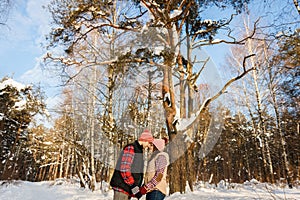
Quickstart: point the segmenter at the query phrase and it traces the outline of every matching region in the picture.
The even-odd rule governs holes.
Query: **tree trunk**
[[[96,106],[95,108],[96,96],[97,74],[96,66],[93,66],[92,69],[92,76],[90,84],[90,98],[89,98],[91,101],[89,107],[89,115],[88,117],[90,121],[89,120],[90,148],[90,165],[91,179],[89,184],[91,184],[89,186],[92,191],[94,191],[96,187],[95,165],[95,141],[94,143],[95,137],[95,114]],[[95,36],[94,42],[95,46],[97,46],[96,43],[98,38],[96,32],[94,38]]]
[[[273,165],[271,157],[270,150],[268,142],[266,138],[266,130],[264,118],[262,111],[262,103],[261,96],[258,85],[257,74],[257,69],[253,70],[252,74],[254,87],[255,87],[255,92],[257,104],[257,109],[258,113],[259,121],[258,125],[259,135],[261,138],[262,152],[264,165],[265,171],[265,175],[267,179],[268,182],[274,183],[274,178]],[[248,51],[251,54],[253,54],[253,47],[252,42],[249,38],[247,43]],[[246,34],[250,35],[250,31],[245,21],[244,23],[246,31]],[[255,63],[253,57],[251,57],[250,60],[252,67],[255,67]]]
[[[60,164],[59,163],[60,168],[59,169],[59,173],[58,178],[62,178],[64,166],[64,144],[62,144],[61,149]]]
[[[18,147],[20,140],[19,142],[19,137],[21,133],[21,128],[18,128],[14,142],[6,159],[6,161],[3,168],[3,174],[1,175],[1,179],[4,180],[11,180],[13,177],[13,170],[16,163],[16,156]]]
[[[178,192],[184,193],[185,189],[182,184],[186,182],[185,180],[182,180],[182,168],[182,163],[180,159],[181,154],[180,149],[182,149],[182,134],[177,132],[175,124],[173,124],[175,118],[176,112],[175,98],[172,77],[172,56],[170,55],[171,58],[165,60],[165,66],[163,70],[163,83],[162,87],[163,105],[165,112],[166,123],[169,137],[170,141],[169,145],[170,163],[168,168],[170,193],[171,194]]]
[[[280,117],[278,104],[276,96],[276,92],[275,90],[276,88],[273,82],[274,79],[273,76],[271,69],[272,66],[269,66],[269,62],[267,62],[267,66],[269,78],[269,83],[268,85],[271,97],[276,118],[276,123],[277,129],[279,133],[280,138],[280,142],[282,150],[282,154],[284,166],[284,177],[286,177],[286,180],[289,187],[292,188],[291,178],[292,174],[291,169],[290,171],[290,166],[287,154],[286,147],[286,143],[282,130],[281,124],[282,122]],[[268,55],[266,47],[266,42],[264,42],[264,51],[266,59],[267,61],[268,59],[267,57]]]
[[[69,171],[71,163],[71,156],[72,158],[71,154],[71,150],[70,146],[68,147],[67,156],[66,154],[67,160],[65,166],[65,168],[63,176],[65,178],[71,177],[67,175],[69,175]]]
[[[118,144],[118,135],[113,133],[115,126],[113,114],[113,97],[115,85],[114,76],[115,71],[114,70],[114,66],[108,66],[108,81],[107,85],[108,91],[108,98],[106,99],[108,116],[108,125],[110,129],[108,132],[103,131],[105,132],[103,133],[108,134],[109,141],[108,142],[108,151],[106,152],[107,158],[107,163],[109,163],[109,169],[107,170],[108,174],[107,176],[108,178],[108,182],[111,180],[114,170],[117,157],[114,146],[113,148],[114,142],[117,146]],[[109,51],[110,58],[114,58],[115,56],[115,45],[116,34],[115,30],[113,30],[111,35],[110,48],[110,53]],[[112,13],[113,17],[113,23],[117,23],[117,2],[113,0],[113,9]],[[120,144],[121,148],[122,144]]]
[[[194,153],[194,147],[195,143],[192,143],[187,150],[186,161],[187,176],[187,180],[191,191],[194,191],[194,187],[193,187],[196,180],[196,176],[195,171],[196,173],[195,159],[193,155]]]

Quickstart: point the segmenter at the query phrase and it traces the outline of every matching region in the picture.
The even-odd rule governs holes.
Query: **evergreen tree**
[[[26,86],[16,82],[14,80],[7,78],[3,78],[0,82],[0,116],[1,114],[0,123],[0,142],[1,140],[0,150],[1,154],[0,159],[1,163],[0,164],[1,179],[17,179],[22,177],[25,178],[23,173],[31,166],[23,166],[23,159],[29,156],[28,147],[26,143],[28,134],[27,130],[30,123],[34,120],[34,116],[38,114],[43,114],[45,111],[45,106],[42,100],[42,97],[39,90],[34,90],[31,85]]]

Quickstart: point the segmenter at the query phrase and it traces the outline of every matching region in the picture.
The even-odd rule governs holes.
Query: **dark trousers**
[[[158,190],[154,190],[146,194],[146,200],[162,200],[164,199],[166,195],[161,192]]]

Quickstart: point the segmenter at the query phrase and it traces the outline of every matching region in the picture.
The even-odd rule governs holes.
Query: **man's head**
[[[140,144],[141,145],[142,145],[144,149],[148,147],[150,147],[150,143],[151,145],[154,139],[150,131],[146,129],[145,129],[141,135],[140,136],[138,140]]]

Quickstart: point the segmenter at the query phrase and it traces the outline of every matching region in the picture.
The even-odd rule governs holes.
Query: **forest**
[[[291,188],[299,185],[300,173],[300,8],[297,0],[281,2],[282,9],[273,12],[273,1],[247,0],[114,0],[52,0],[46,9],[51,13],[52,27],[45,40],[44,69],[60,71],[62,102],[55,108],[48,110],[43,91],[36,85],[24,85],[8,77],[0,77],[0,164],[0,180],[22,180],[35,182],[53,180],[60,178],[78,178],[81,187],[96,190],[96,185],[110,180],[120,151],[125,145],[136,140],[145,128],[149,129],[156,138],[168,137],[167,153],[171,156],[168,174],[170,193],[184,193],[188,185],[192,191],[194,186],[202,182],[208,182],[216,185],[221,181],[227,183],[242,183],[254,179],[263,182],[286,185]],[[4,19],[10,8],[11,0],[0,2],[0,26],[6,25]],[[46,121],[49,117],[56,119],[51,126],[38,122],[35,116],[42,116]],[[222,65],[212,58],[221,53],[225,48],[227,53]]]

